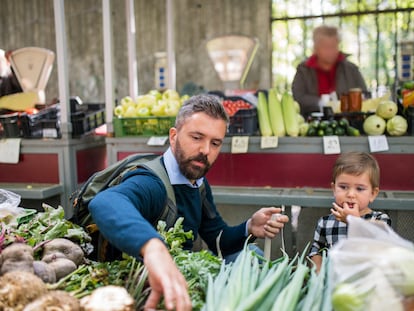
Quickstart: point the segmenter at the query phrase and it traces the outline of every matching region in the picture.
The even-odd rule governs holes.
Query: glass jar
[[[349,112],[357,112],[361,111],[362,103],[362,90],[359,88],[353,88],[349,90],[348,98],[348,102]]]

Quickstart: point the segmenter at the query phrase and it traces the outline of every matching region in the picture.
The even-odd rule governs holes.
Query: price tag
[[[369,146],[371,152],[376,152],[385,151],[389,150],[388,142],[387,139],[385,135],[380,135],[376,136],[368,136]]]
[[[161,146],[165,145],[168,139],[168,136],[151,136],[147,142],[147,145],[152,146]]]
[[[341,153],[340,148],[340,144],[338,136],[323,136],[323,140],[324,154],[339,154]]]
[[[231,149],[231,153],[247,153],[248,150],[249,138],[248,136],[233,136],[232,139]]]
[[[20,149],[20,145],[21,139],[19,138],[10,138],[12,139],[8,139],[0,140],[0,163],[6,163],[17,164],[19,160]]]
[[[269,136],[267,137],[263,136],[261,137],[261,141],[260,148],[262,149],[273,148],[277,148],[278,146],[278,137],[276,136]]]
[[[42,130],[42,134],[44,138],[57,138],[58,136],[58,132],[56,128],[46,128]]]

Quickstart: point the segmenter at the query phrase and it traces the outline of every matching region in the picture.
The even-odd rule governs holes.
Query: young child
[[[391,225],[391,218],[386,214],[378,211],[374,211],[369,208],[369,204],[373,202],[379,192],[380,169],[375,158],[368,153],[362,152],[350,152],[342,154],[338,157],[334,166],[331,186],[333,191],[334,199],[333,207],[330,215],[324,216],[319,219],[315,230],[313,242],[309,254],[309,258],[316,264],[318,272],[322,261],[321,250],[328,249],[337,242],[347,236],[347,225],[346,216],[351,215],[363,218],[369,220],[379,220]]]

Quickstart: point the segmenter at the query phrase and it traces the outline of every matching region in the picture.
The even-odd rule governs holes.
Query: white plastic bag
[[[404,296],[411,292],[414,287],[414,244],[402,238],[383,222],[379,221],[369,221],[358,217],[348,216],[348,237],[334,245],[329,252],[330,273],[332,288],[332,298],[334,309],[340,311],[369,310],[385,310],[400,311],[404,310],[403,303]],[[345,289],[354,290],[358,297],[357,302],[363,301],[362,305],[357,303],[351,306],[342,303],[341,299],[345,291],[338,291],[345,284]]]
[[[24,215],[27,211],[23,208],[19,206],[21,199],[20,195],[10,191],[4,189],[0,189],[0,221],[9,224],[17,224],[17,217]]]

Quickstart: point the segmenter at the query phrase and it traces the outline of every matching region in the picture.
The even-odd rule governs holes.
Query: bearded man
[[[227,129],[229,119],[218,97],[211,95],[198,95],[192,97],[183,104],[176,118],[175,127],[171,128],[169,134],[170,146],[161,158],[174,192],[179,217],[183,217],[183,230],[194,232],[194,240],[199,235],[213,253],[217,254],[217,239],[222,254],[226,256],[239,252],[249,236],[256,238],[274,238],[288,220],[287,216],[282,215],[275,220],[271,219],[272,214],[281,212],[280,208],[270,207],[262,208],[255,212],[251,218],[236,226],[228,226],[218,212],[214,203],[212,192],[205,175],[218,157]],[[152,172],[144,168],[139,168],[126,175],[121,183],[97,194],[89,205],[90,212],[104,237],[122,251],[132,256],[143,259],[149,273],[149,280],[152,291],[146,303],[145,310],[154,310],[163,295],[167,310],[191,310],[191,304],[185,279],[176,266],[159,234],[151,224],[162,212],[168,199],[166,189],[161,179]],[[210,213],[203,212],[204,199],[209,204]],[[203,198],[199,189],[203,183],[205,188],[205,198]],[[192,241],[188,239],[185,249],[192,249]]]

